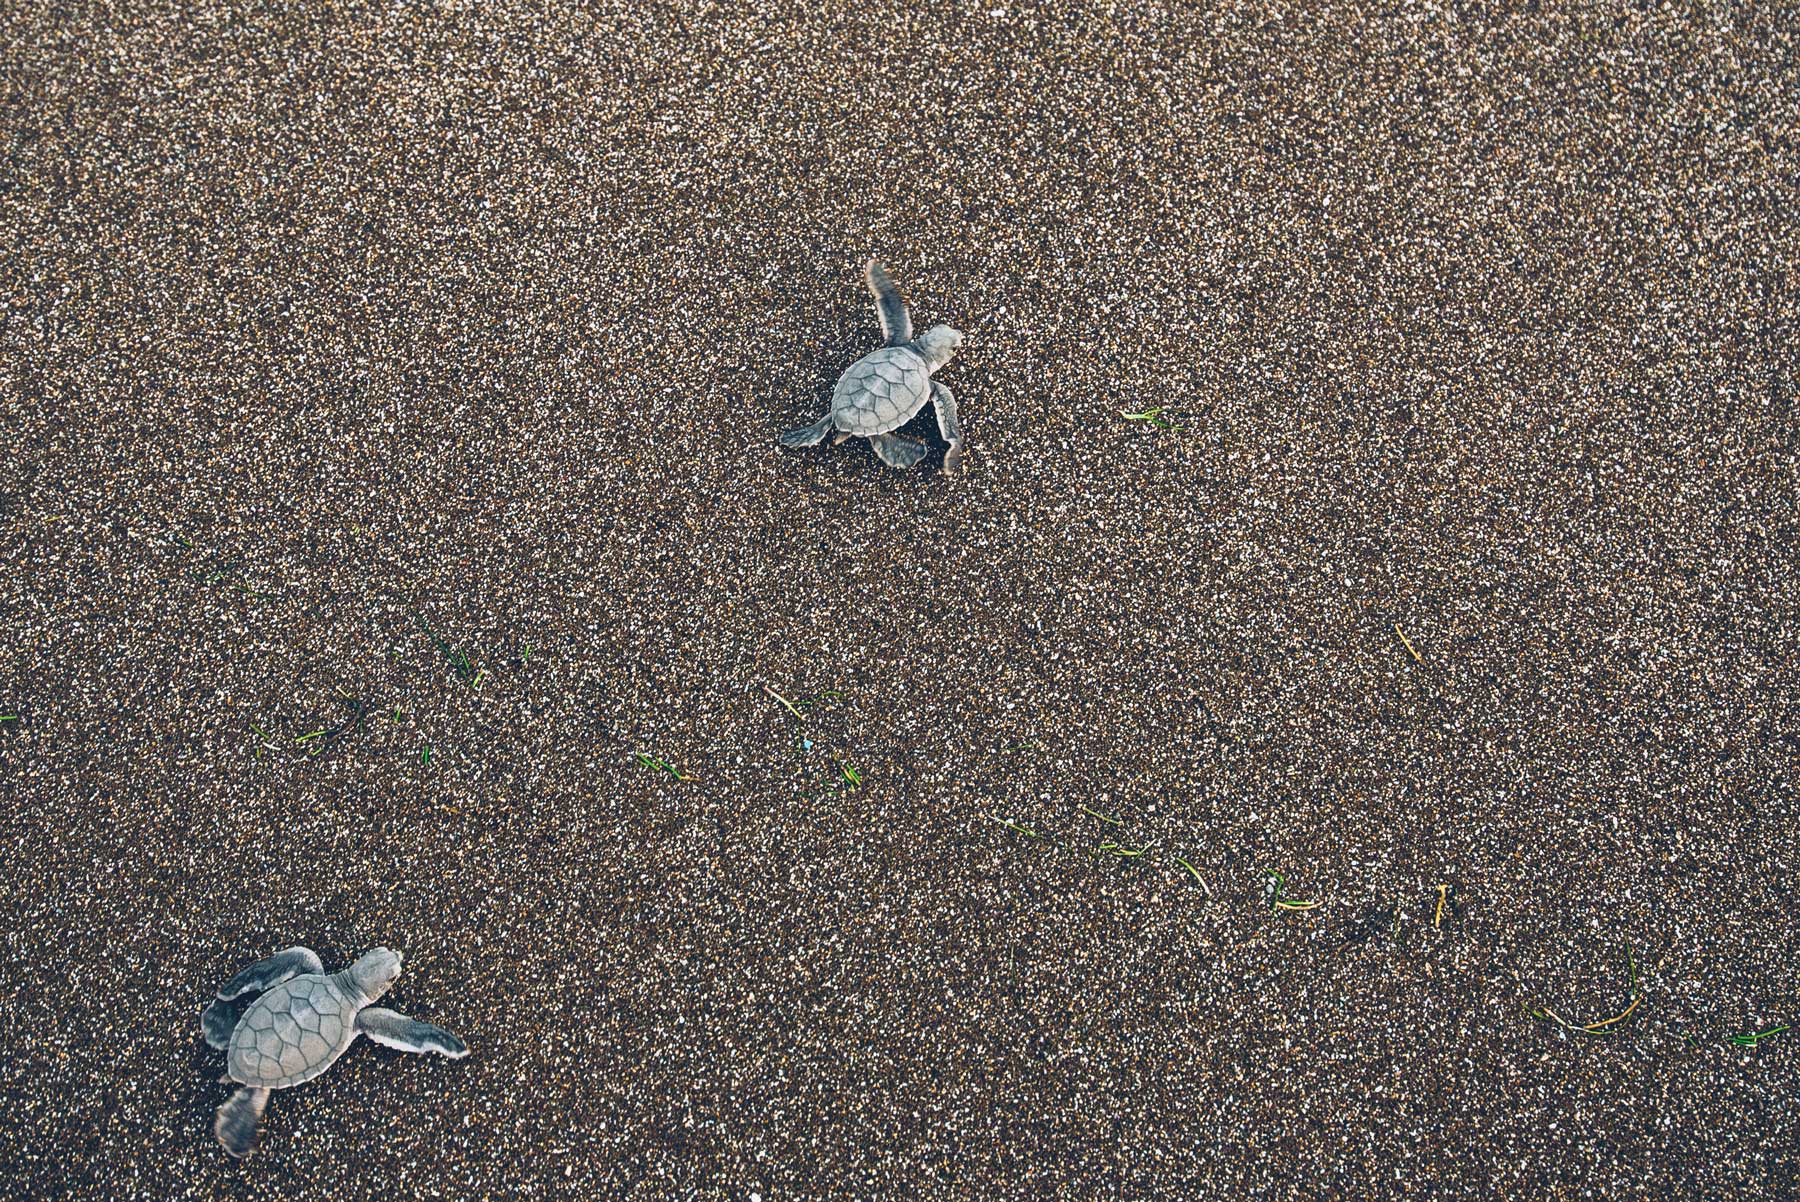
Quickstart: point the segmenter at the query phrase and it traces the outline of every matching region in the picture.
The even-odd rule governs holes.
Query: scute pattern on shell
[[[355,1006],[325,977],[303,976],[282,984],[256,1000],[234,1030],[228,1056],[230,1075],[242,1083],[268,1088],[283,1088],[301,1083],[324,1072],[347,1047],[354,1036]]]
[[[838,429],[863,436],[889,432],[903,425],[921,409],[930,395],[929,375],[924,362],[916,353],[903,347],[891,347],[878,350],[857,361],[846,370],[834,389],[832,404],[834,423]]]

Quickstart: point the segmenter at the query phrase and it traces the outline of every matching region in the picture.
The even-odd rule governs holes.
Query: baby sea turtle
[[[371,1004],[387,992],[402,971],[402,954],[383,947],[368,952],[345,971],[326,976],[320,958],[306,947],[292,947],[242,970],[223,985],[202,1016],[203,1033],[210,1046],[227,1052],[227,1073],[220,1079],[244,1085],[217,1110],[213,1133],[232,1157],[247,1157],[271,1091],[301,1084],[323,1073],[361,1035],[398,1050],[417,1053],[434,1052],[456,1060],[469,1054],[465,1043],[448,1031]],[[243,999],[260,992],[261,996],[240,1010]]]
[[[830,412],[814,424],[784,433],[779,441],[790,448],[816,445],[835,430],[835,443],[857,435],[868,438],[877,456],[890,467],[909,468],[925,455],[925,447],[918,442],[892,433],[914,417],[928,401],[932,401],[941,434],[950,445],[943,464],[946,475],[959,473],[962,442],[952,390],[929,377],[950,360],[964,336],[947,325],[936,325],[914,340],[910,316],[890,277],[875,260],[866,266],[866,280],[874,297],[885,340],[883,347],[854,362],[843,374],[834,388]]]

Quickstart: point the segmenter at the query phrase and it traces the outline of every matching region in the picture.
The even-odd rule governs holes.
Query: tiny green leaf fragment
[[[677,781],[686,781],[698,779],[690,775],[683,773],[669,762],[659,757],[640,752],[635,754],[635,758],[645,767],[654,771],[667,773]]]
[[[1164,407],[1159,406],[1139,413],[1120,412],[1119,416],[1125,420],[1143,422],[1165,429],[1176,430],[1182,428],[1169,421]]]
[[[798,720],[804,722],[804,716],[794,704],[767,684],[762,684],[762,688],[767,694],[776,700]]]
[[[1285,897],[1286,880],[1284,875],[1274,869],[1264,869],[1263,873],[1265,880],[1265,892],[1269,895],[1272,909],[1292,911],[1303,911],[1318,907],[1322,903],[1316,899],[1302,901]]]

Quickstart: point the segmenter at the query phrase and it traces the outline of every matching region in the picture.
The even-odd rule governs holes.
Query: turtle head
[[[377,1000],[389,990],[402,972],[402,954],[384,947],[371,950],[356,961],[348,971],[357,989],[371,1002]]]
[[[929,371],[934,371],[948,362],[965,337],[960,331],[946,325],[937,325],[927,330],[915,340],[914,347],[925,361]]]

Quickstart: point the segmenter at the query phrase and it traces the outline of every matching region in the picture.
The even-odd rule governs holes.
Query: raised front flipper
[[[302,946],[294,946],[277,953],[242,970],[227,981],[216,993],[219,999],[228,1001],[248,993],[265,991],[294,977],[305,974],[319,974],[323,972],[323,963],[313,951]]]
[[[220,1050],[226,1049],[244,1007],[232,1003],[249,995],[264,992],[296,976],[323,973],[323,966],[319,957],[308,948],[296,946],[284,950],[237,973],[218,989],[214,1002],[202,1014],[203,1033],[209,1045]]]
[[[207,1044],[215,1050],[224,1051],[229,1047],[231,1037],[249,1002],[225,1001],[216,999],[204,1009],[201,1018],[203,1035]]]
[[[871,260],[866,267],[866,282],[876,301],[878,315],[887,347],[898,346],[909,342],[912,337],[912,325],[909,313],[892,280],[878,262]]]
[[[436,1053],[452,1059],[460,1059],[468,1054],[468,1048],[456,1035],[438,1026],[409,1018],[389,1009],[378,1007],[368,1007],[358,1012],[356,1023],[358,1031],[378,1044],[405,1052],[418,1053]]]

